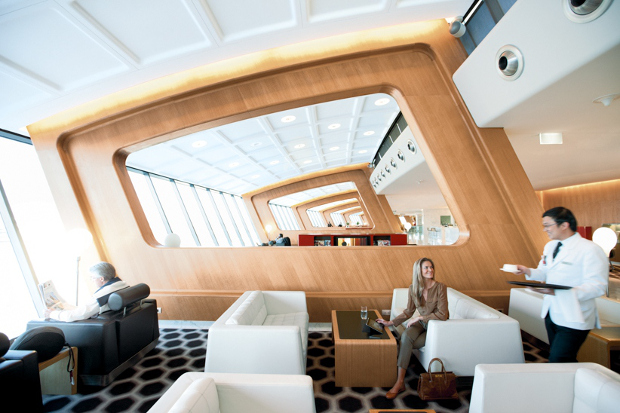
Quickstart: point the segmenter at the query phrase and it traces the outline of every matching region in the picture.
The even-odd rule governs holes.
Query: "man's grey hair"
[[[106,282],[111,280],[116,277],[116,271],[113,265],[109,263],[105,262],[100,262],[90,267],[89,271],[91,272],[93,276],[99,276],[103,277]]]

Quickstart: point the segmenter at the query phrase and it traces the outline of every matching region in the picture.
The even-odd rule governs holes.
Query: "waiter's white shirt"
[[[601,247],[576,233],[563,241],[553,240],[546,244],[543,254],[537,268],[531,270],[531,275],[527,279],[574,287],[569,290],[555,290],[556,296],[545,295],[541,315],[544,319],[548,312],[551,319],[556,325],[582,330],[589,330],[595,327],[600,329],[600,325],[595,298],[604,295],[607,289],[609,277],[609,262]],[[555,259],[551,257],[559,241],[562,245]],[[573,312],[566,310],[571,303]],[[580,312],[576,309],[578,305]]]

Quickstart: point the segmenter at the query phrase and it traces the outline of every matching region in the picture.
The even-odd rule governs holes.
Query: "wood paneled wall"
[[[361,203],[359,199],[359,194],[357,190],[350,190],[336,193],[311,199],[301,203],[292,206],[292,209],[303,222],[306,230],[323,231],[322,229],[318,229],[313,227],[308,215],[307,210],[313,208],[333,202],[343,201],[343,200],[355,198],[361,206]],[[332,221],[330,217],[326,222]]]
[[[620,180],[615,180],[546,190],[540,192],[544,210],[559,206],[565,207],[571,210],[577,219],[578,225],[583,226],[591,226],[593,230],[598,228],[605,223],[620,223]]]
[[[347,166],[304,175],[287,180],[244,194],[243,198],[256,228],[264,228],[269,225],[273,228],[278,228],[274,217],[268,204],[270,200],[307,190],[330,185],[348,182],[353,182],[358,190],[347,192],[350,198],[356,198],[357,202],[373,217],[373,225],[369,232],[394,232],[399,230],[400,226],[399,222],[390,209],[385,196],[376,194],[370,183],[368,169],[364,163]],[[287,230],[277,229],[278,233],[290,238],[293,245],[298,245],[298,234],[307,234],[315,231],[311,225],[303,230]],[[305,225],[309,221],[306,211],[295,207],[298,219],[299,217]],[[339,206],[322,212],[326,221],[331,221],[329,214],[343,208]],[[347,199],[345,196],[333,195],[332,201]],[[306,204],[316,206],[320,202],[325,203],[324,199]],[[262,242],[268,242],[264,238]]]
[[[412,264],[423,255],[435,259],[437,280],[489,303],[506,302],[509,288],[506,274],[498,270],[504,262],[535,265],[546,240],[540,228],[541,206],[503,130],[476,128],[450,77],[467,56],[459,42],[449,34],[444,20],[367,31],[280,48],[213,64],[139,86],[74,109],[29,126],[29,130],[66,228],[86,227],[93,233],[99,257],[114,264],[123,278],[131,284],[146,282],[163,310],[162,318],[175,319],[214,320],[245,290],[306,290],[311,321],[328,321],[330,309],[357,309],[362,304],[378,308],[389,308],[393,288],[410,285]],[[125,167],[126,156],[133,151],[217,125],[315,103],[379,92],[390,93],[397,101],[461,230],[461,239],[453,246],[418,246],[322,248],[308,247],[164,248],[155,241]],[[360,181],[355,171],[345,171],[346,181]],[[252,200],[259,210],[265,200]]]

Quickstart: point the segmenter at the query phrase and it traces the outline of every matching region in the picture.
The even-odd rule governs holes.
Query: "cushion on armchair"
[[[44,327],[39,327],[26,331],[16,338],[9,348],[12,350],[32,350],[37,352],[38,358],[38,363],[51,359],[61,351],[65,343],[65,336],[62,330],[55,327],[48,326]]]
[[[253,291],[237,309],[233,313],[225,323],[231,325],[262,325],[267,317],[267,312],[262,291]]]
[[[108,304],[111,310],[115,311],[120,310],[132,304],[148,297],[150,293],[150,289],[148,285],[141,283],[136,285],[119,290],[111,294],[108,300]]]
[[[169,413],[220,413],[218,394],[215,381],[211,378],[202,378],[192,382],[170,409]]]

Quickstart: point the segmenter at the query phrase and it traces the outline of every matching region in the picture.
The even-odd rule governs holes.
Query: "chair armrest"
[[[216,373],[204,373],[193,372],[183,374],[157,402],[148,413],[168,412],[183,392],[195,380],[206,378],[212,378],[216,384],[221,413],[250,411],[261,413],[273,412],[278,413],[298,412],[303,413],[315,413],[315,404],[312,380],[309,376],[303,375],[246,374]]]
[[[523,347],[518,322],[505,316],[498,319],[459,319],[442,321],[434,320],[429,320],[424,354],[424,360],[420,360],[423,364],[434,357],[438,357],[442,359],[448,370],[454,371],[456,375],[472,376],[476,365],[482,363],[524,363]]]
[[[205,365],[205,372],[248,373],[293,374],[305,374],[301,337],[299,327],[295,326],[257,326],[235,325],[213,325],[210,330]]]
[[[536,411],[573,412],[574,380],[576,370],[584,365],[584,363],[547,364],[482,364],[476,365],[469,412],[473,413],[488,412],[521,412]]]
[[[265,306],[268,314],[282,314],[303,312],[307,312],[306,293],[302,291],[263,291],[263,298],[265,302]]]

